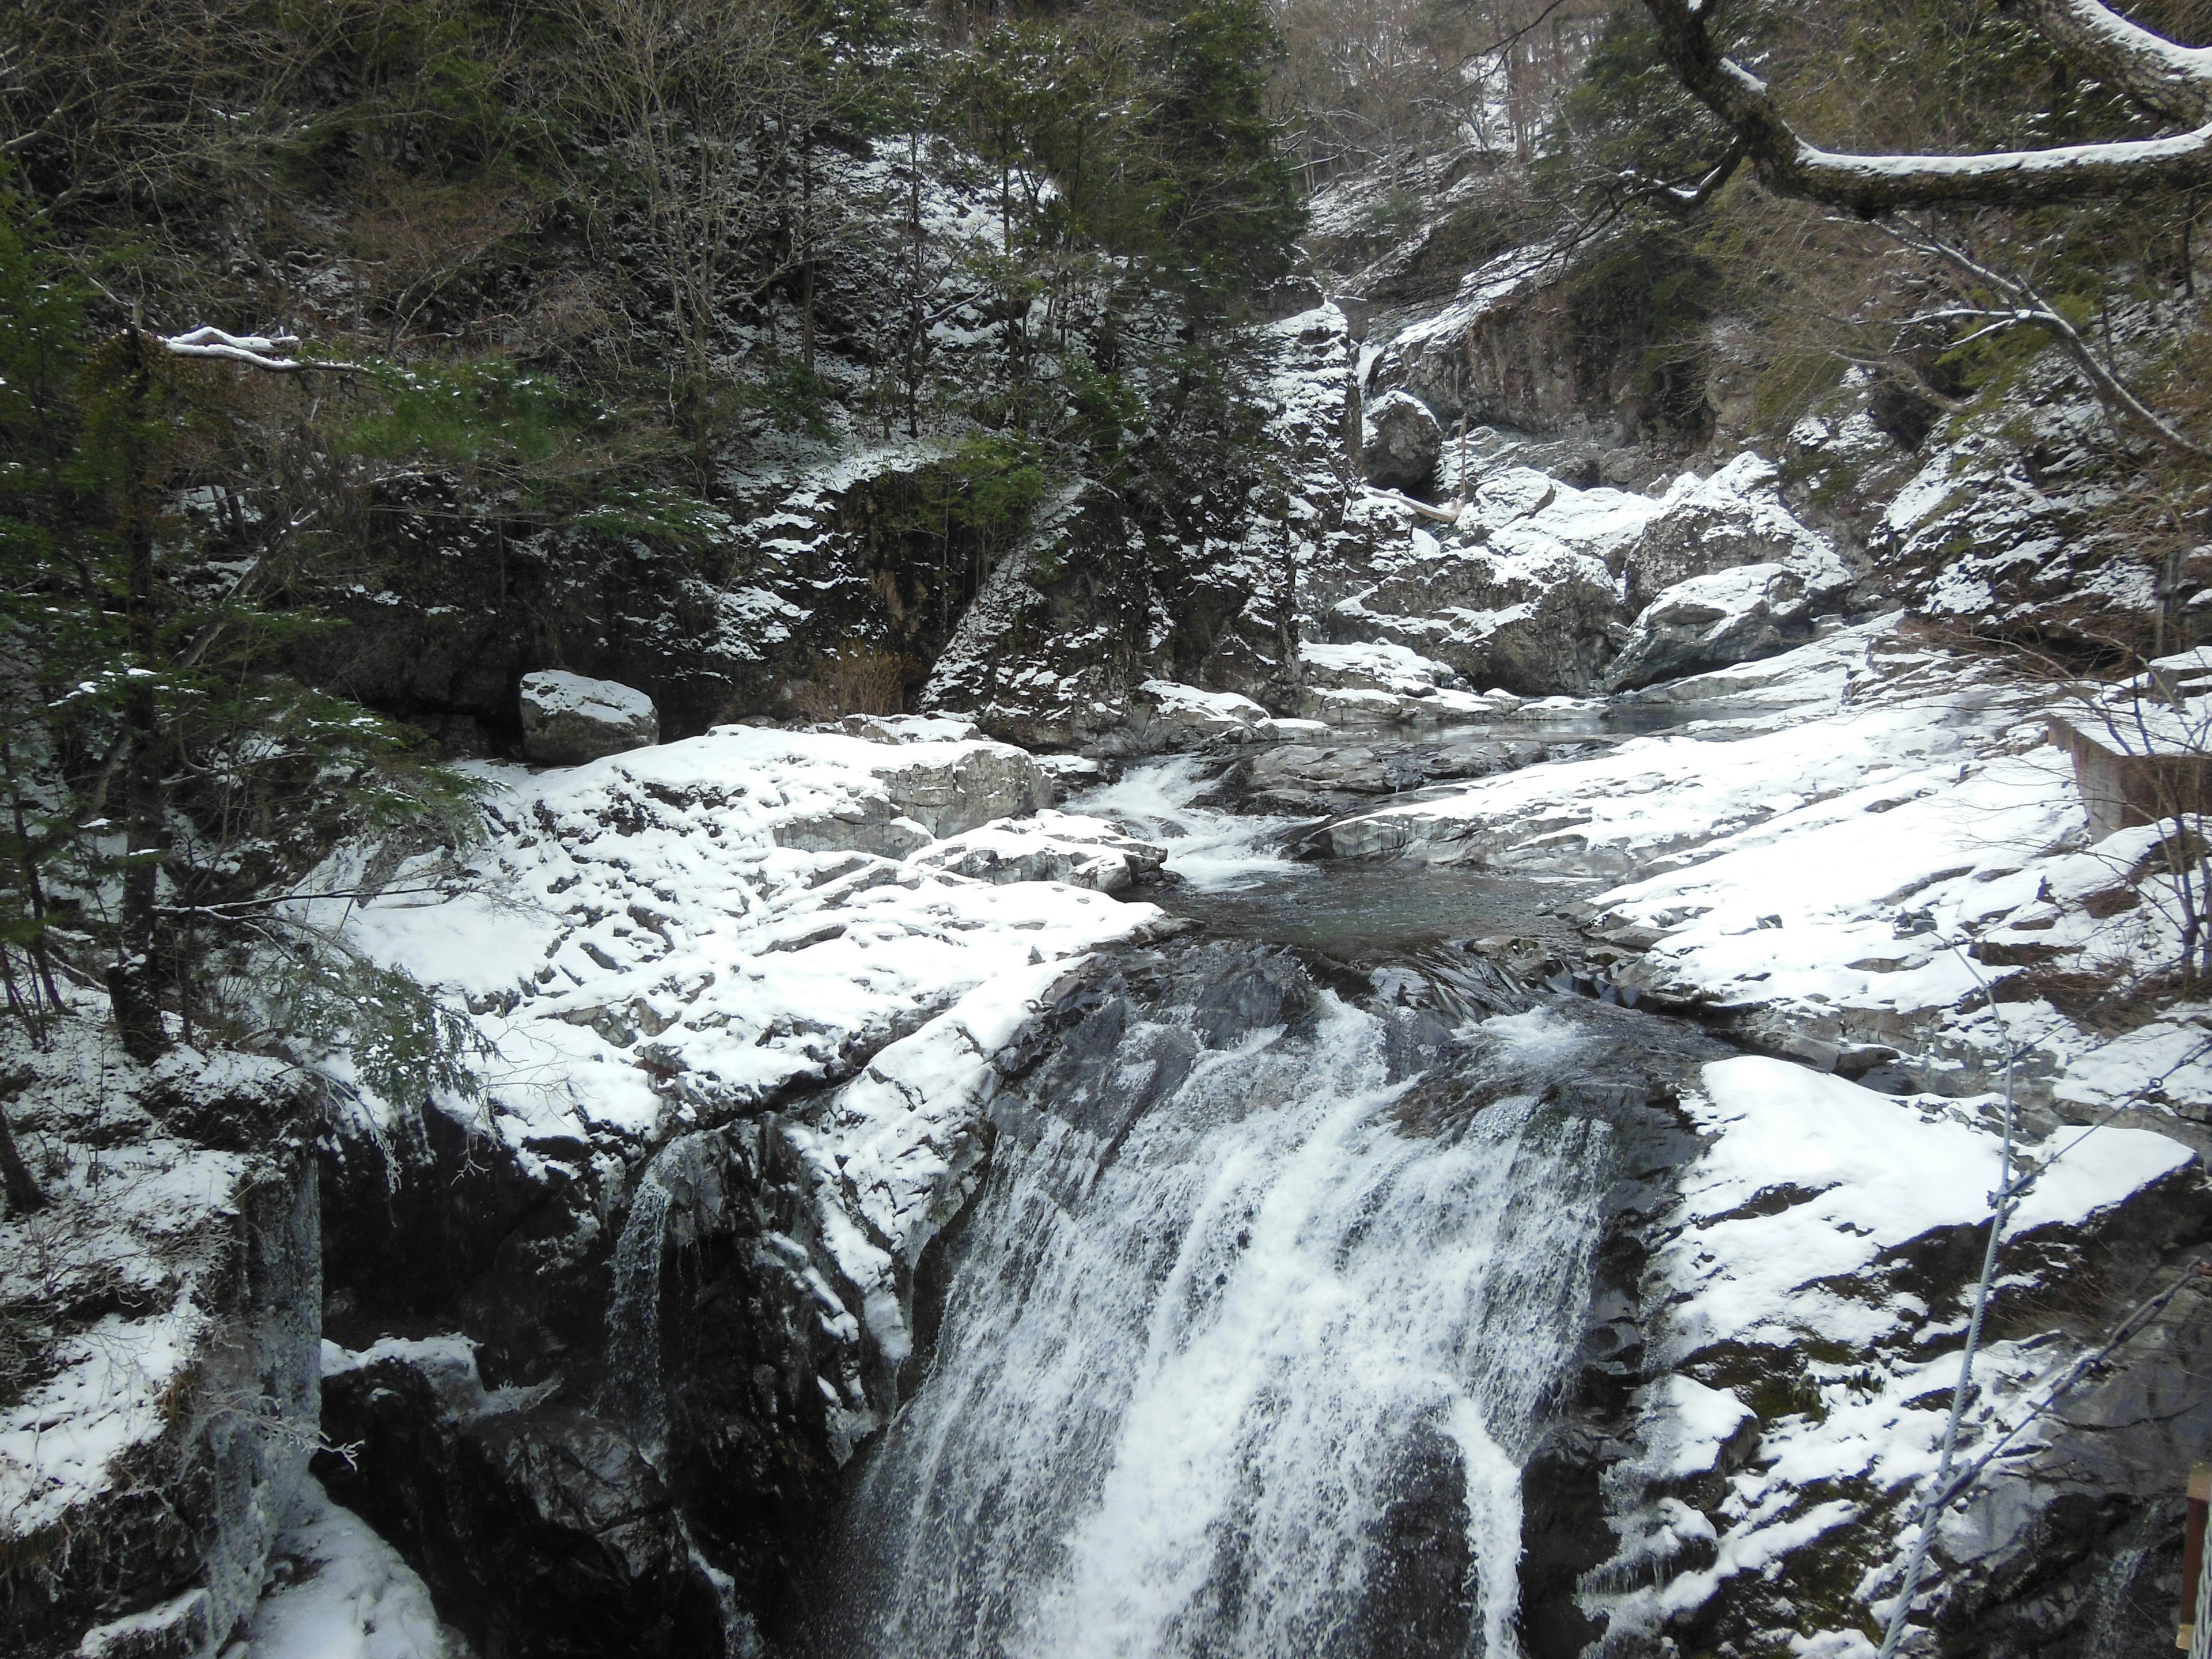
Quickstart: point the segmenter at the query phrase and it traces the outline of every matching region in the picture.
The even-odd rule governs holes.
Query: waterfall
[[[611,1292],[607,1319],[607,1375],[601,1407],[631,1431],[643,1456],[658,1468],[665,1451],[666,1405],[659,1353],[661,1271],[671,1194],[649,1174],[636,1187],[611,1261]]]
[[[1002,1105],[993,1175],[961,1241],[931,1373],[874,1452],[851,1507],[824,1651],[889,1656],[1233,1656],[1514,1655],[1521,1515],[1518,1468],[1578,1340],[1605,1179],[1607,1126],[1508,1095],[1445,1129],[1414,1132],[1395,1115],[1409,1085],[1390,1079],[1383,1018],[1315,993],[1303,1018],[1209,1037],[1204,1015],[1130,1025],[1080,1087],[1062,1079]],[[1537,1014],[1491,1021],[1492,1046],[1558,1049],[1575,1039]]]

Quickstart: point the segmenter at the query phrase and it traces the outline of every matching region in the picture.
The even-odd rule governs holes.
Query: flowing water
[[[1415,951],[1443,939],[1507,933],[1548,937],[1565,931],[1559,915],[1572,897],[1596,884],[1568,878],[1497,874],[1474,867],[1398,861],[1341,861],[1326,864],[1291,856],[1288,843],[1310,820],[1238,814],[1197,804],[1210,783],[1201,762],[1178,758],[1132,769],[1121,780],[1071,802],[1071,810],[1111,818],[1166,848],[1170,890],[1142,895],[1178,913],[1200,918],[1214,933],[1327,950],[1351,947],[1363,955]]]
[[[1583,1328],[1613,1131],[1602,1111],[1577,1111],[1540,1082],[1576,1073],[1589,1032],[1545,1005],[1510,1012],[1434,998],[1418,1016],[1374,998],[1324,989],[1285,951],[1226,939],[1107,986],[1039,1069],[1000,1098],[990,1179],[950,1249],[948,1294],[927,1374],[859,1472],[815,1651],[894,1659],[1393,1659],[1514,1655],[1522,1519],[1520,1471],[1570,1370]],[[1168,844],[1170,907],[1208,917],[1216,933],[1343,945],[1356,933],[1378,985],[1433,980],[1413,947],[1453,933],[1497,932],[1499,893],[1437,884],[1436,871],[1323,869],[1285,854],[1282,822],[1194,806],[1204,778],[1189,761],[1146,765],[1077,804]],[[1480,1073],[1491,1082],[1443,1113],[1419,1103]]]

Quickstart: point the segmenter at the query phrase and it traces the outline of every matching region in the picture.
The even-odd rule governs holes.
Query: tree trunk
[[[7,1213],[16,1216],[27,1215],[44,1208],[48,1201],[21,1156],[4,1105],[0,1105],[0,1183],[3,1183]]]
[[[811,375],[816,367],[816,319],[815,310],[816,262],[812,211],[811,133],[810,130],[801,147],[801,179],[800,246],[802,303],[802,363],[806,372]]]
[[[160,978],[156,960],[157,884],[165,817],[154,669],[158,655],[154,562],[154,483],[146,435],[151,374],[143,336],[135,323],[128,333],[132,349],[132,429],[126,447],[121,526],[128,562],[126,618],[133,684],[124,708],[129,746],[125,769],[127,855],[123,876],[118,958],[106,975],[118,1030],[126,1052],[142,1063],[150,1063],[168,1048],[158,1001]]]

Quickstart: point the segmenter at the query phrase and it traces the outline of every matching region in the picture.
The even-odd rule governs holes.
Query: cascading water
[[[665,1186],[648,1174],[636,1187],[611,1262],[611,1291],[607,1316],[607,1375],[605,1407],[633,1432],[641,1452],[656,1465],[663,1460],[666,1440],[666,1401],[662,1376],[659,1324],[662,1267],[671,1195]]]
[[[1118,781],[1090,791],[1069,804],[1073,810],[1118,821],[1132,834],[1159,842],[1168,854],[1165,868],[1178,879],[1200,890],[1215,890],[1311,876],[1314,867],[1289,860],[1280,848],[1282,835],[1301,820],[1272,817],[1236,814],[1194,804],[1210,785],[1206,768],[1193,757],[1176,757],[1129,769]]]
[[[1511,1092],[1439,1121],[1414,1109],[1391,1020],[1316,990],[1279,954],[1225,945],[1162,1003],[1107,1002],[1062,1041],[1043,1073],[1000,1101],[993,1175],[959,1242],[931,1372],[876,1449],[853,1500],[819,1651],[878,1656],[1511,1656],[1521,1528],[1519,1468],[1578,1340],[1606,1170],[1607,1125]],[[1542,1011],[1490,1019],[1462,1051],[1571,1065],[1573,1032]]]

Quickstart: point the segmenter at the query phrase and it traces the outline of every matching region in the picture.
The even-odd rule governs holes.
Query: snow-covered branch
[[[2212,122],[2212,48],[2181,46],[2143,27],[2095,0],[2014,0],[2031,25],[2065,57],[2142,105],[2177,123],[2195,126]]]
[[[1959,155],[1847,154],[1822,149],[1801,137],[1781,114],[1765,82],[1727,57],[1707,28],[1711,9],[1691,0],[1644,0],[1657,28],[1660,52],[1684,86],[1729,127],[1765,185],[1779,194],[1844,208],[1864,217],[1918,209],[1972,205],[2022,205],[2130,193],[2154,184],[2200,187],[2212,183],[2212,51],[2180,47],[2120,17],[2096,0],[2023,0],[2027,17],[2063,55],[2079,61],[2085,72],[2106,76],[2167,118],[2191,122],[2191,130],[2163,137]]]
[[[233,335],[210,326],[203,326],[175,336],[155,336],[162,348],[174,356],[220,359],[240,362],[255,368],[276,373],[323,372],[358,373],[359,365],[282,356],[297,348],[301,343],[297,336]]]

